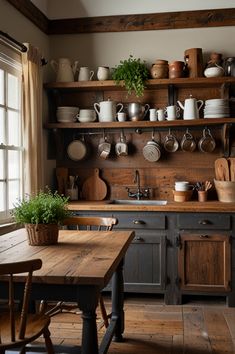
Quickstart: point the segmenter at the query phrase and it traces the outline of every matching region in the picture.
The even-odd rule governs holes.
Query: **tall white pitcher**
[[[50,63],[53,69],[56,73],[57,74],[56,79],[57,82],[69,82],[74,81],[74,76],[77,70],[78,65],[78,61],[75,61],[72,65],[68,58],[60,58],[59,57],[58,62],[55,60],[51,60],[51,62]]]

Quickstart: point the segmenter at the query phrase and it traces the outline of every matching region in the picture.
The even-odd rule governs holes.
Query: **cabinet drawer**
[[[118,228],[143,229],[160,229],[164,230],[166,227],[166,218],[165,214],[161,214],[152,212],[145,213],[133,212],[129,212],[127,213],[114,213],[114,215],[118,220],[118,225],[114,228]]]
[[[229,230],[231,227],[231,219],[230,215],[210,214],[201,213],[197,213],[193,214],[181,214],[177,216],[177,227],[180,229],[214,229],[219,230],[217,229]]]

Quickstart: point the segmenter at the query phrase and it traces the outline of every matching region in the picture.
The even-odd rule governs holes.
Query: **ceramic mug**
[[[150,121],[157,121],[157,113],[156,109],[152,108],[153,109],[149,109],[149,117]]]
[[[158,121],[164,121],[165,119],[165,113],[164,109],[161,109],[157,110],[157,117]]]
[[[124,112],[118,112],[117,115],[117,119],[119,122],[123,122],[126,121],[126,113]]]
[[[165,108],[166,118],[168,120],[175,120],[180,117],[180,109],[179,107],[175,105],[170,105],[172,106],[168,106]]]

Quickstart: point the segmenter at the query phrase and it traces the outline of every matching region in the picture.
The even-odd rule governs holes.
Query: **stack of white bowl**
[[[60,122],[73,122],[77,120],[77,115],[79,111],[79,109],[78,107],[66,106],[61,106],[57,108],[56,117],[57,115],[57,121]]]
[[[205,101],[204,116],[204,118],[223,118],[230,117],[229,102],[227,99],[210,99]]]

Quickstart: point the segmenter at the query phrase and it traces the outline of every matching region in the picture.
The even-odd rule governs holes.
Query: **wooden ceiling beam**
[[[149,14],[144,14],[112,16],[89,17],[83,18],[75,18],[50,20],[29,0],[6,0],[10,3],[44,32],[48,34],[65,34],[88,33],[117,32],[137,31],[158,30],[192,28],[231,26],[235,26],[235,8],[215,9],[188,11],[169,12]]]
[[[32,22],[42,31],[47,34],[48,34],[49,22],[50,22],[48,18],[29,0],[7,0],[10,4],[14,6],[18,11],[26,17]]]

